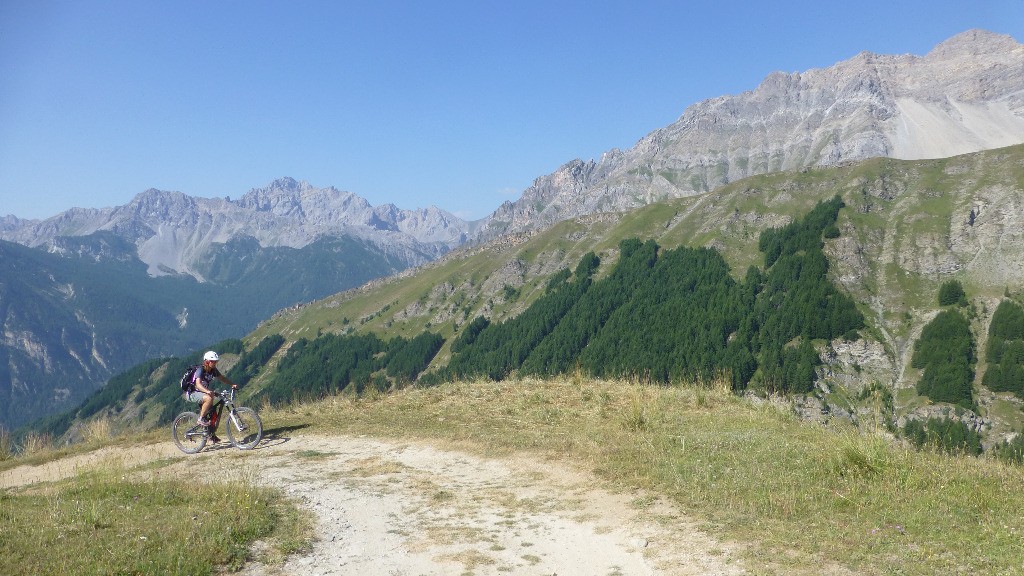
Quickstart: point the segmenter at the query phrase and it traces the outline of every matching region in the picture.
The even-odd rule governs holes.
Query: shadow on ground
[[[309,427],[309,424],[298,424],[300,425],[283,426],[275,427],[264,430],[263,437],[259,444],[250,450],[260,450],[269,448],[279,446],[291,440],[289,433]],[[205,447],[204,452],[219,451],[219,450],[232,449],[233,445],[224,437],[216,444],[209,442]]]

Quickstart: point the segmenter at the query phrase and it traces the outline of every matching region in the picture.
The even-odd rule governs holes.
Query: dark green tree
[[[993,391],[1011,392],[1024,399],[1024,308],[1011,300],[1003,300],[995,310],[989,328],[989,335],[986,350],[986,360],[988,365],[981,383]]]
[[[938,300],[940,306],[948,306],[953,305],[966,306],[967,302],[966,295],[960,282],[956,280],[949,280],[942,284],[939,291]]]
[[[912,367],[924,370],[921,380],[917,383],[917,393],[937,402],[946,402],[974,410],[976,406],[973,395],[973,387],[975,356],[975,345],[968,321],[962,314],[955,310],[943,310],[925,326],[920,337],[914,344],[914,351],[911,361]]]
[[[444,339],[440,335],[429,332],[424,332],[409,341],[397,338],[392,341],[394,345],[385,358],[387,375],[399,382],[412,382],[429,364],[444,343]]]
[[[285,338],[277,333],[263,338],[252,350],[243,352],[239,360],[228,372],[227,376],[236,383],[243,386],[256,376],[263,367],[285,342]]]
[[[279,363],[277,377],[261,391],[258,397],[277,403],[306,398],[318,398],[343,391],[353,382],[365,384],[377,367],[375,357],[386,350],[386,343],[373,334],[345,335],[325,334],[313,340],[301,339],[294,343]]]

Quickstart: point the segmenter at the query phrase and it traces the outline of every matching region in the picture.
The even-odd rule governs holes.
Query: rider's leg
[[[201,420],[205,419],[206,415],[210,410],[214,402],[214,399],[212,395],[205,395],[201,407],[199,416]]]

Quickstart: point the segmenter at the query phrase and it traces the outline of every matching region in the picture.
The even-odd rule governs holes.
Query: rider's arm
[[[229,385],[233,388],[239,388],[237,387],[239,386],[229,379],[224,375],[219,373],[218,377],[221,381]]]

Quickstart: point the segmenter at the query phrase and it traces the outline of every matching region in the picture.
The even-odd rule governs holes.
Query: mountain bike
[[[188,411],[180,413],[172,423],[172,436],[178,448],[189,455],[201,451],[216,431],[223,412],[227,407],[227,435],[231,444],[240,449],[245,450],[254,448],[262,438],[263,432],[262,423],[256,411],[248,407],[236,406],[234,389],[217,392],[217,399],[208,416],[211,423],[208,427],[198,424],[199,413]]]

